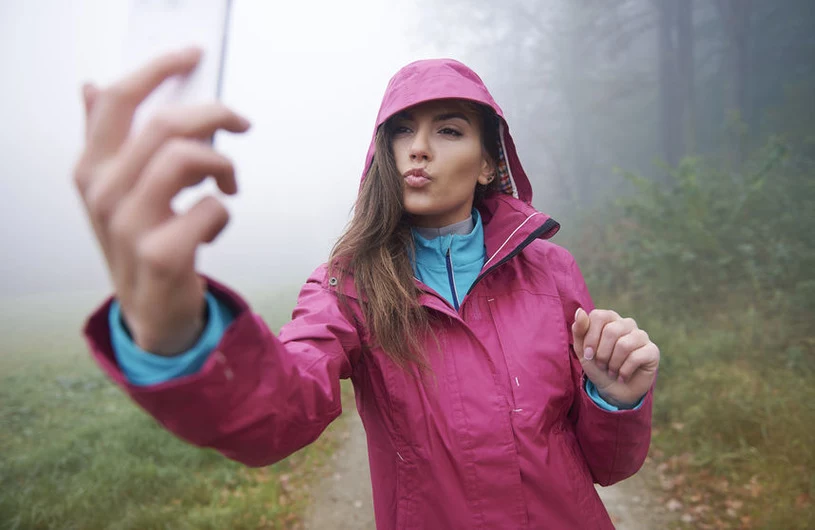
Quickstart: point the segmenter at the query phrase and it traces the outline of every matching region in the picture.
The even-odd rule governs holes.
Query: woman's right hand
[[[173,355],[189,349],[195,342],[205,326],[205,282],[195,271],[195,254],[199,244],[212,242],[228,223],[228,211],[214,196],[205,197],[184,213],[176,214],[171,207],[172,198],[185,187],[192,186],[212,175],[223,193],[232,194],[238,191],[232,162],[203,142],[219,129],[243,133],[251,126],[247,120],[219,103],[167,108],[157,112],[141,130],[133,135],[131,125],[136,107],[166,78],[191,72],[200,60],[200,51],[192,49],[160,57],[103,90],[87,84],[83,89],[86,121],[86,143],[74,169],[74,179],[103,252],[125,321],[136,344],[143,349],[160,355]]]

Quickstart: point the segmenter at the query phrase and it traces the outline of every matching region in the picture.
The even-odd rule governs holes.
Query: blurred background
[[[812,528],[815,454],[811,441],[815,422],[815,80],[815,4],[810,0],[456,0],[268,2],[233,0],[222,100],[253,120],[253,129],[243,137],[218,136],[216,146],[236,162],[241,193],[226,201],[233,216],[228,229],[199,256],[202,270],[241,290],[275,329],[287,319],[300,284],[327,255],[349,216],[380,99],[390,76],[412,59],[441,56],[461,59],[480,74],[505,112],[535,193],[534,205],[562,222],[556,241],[574,252],[598,304],[635,317],[663,352],[655,406],[654,442],[637,494],[672,518],[642,528]],[[312,447],[267,470],[245,470],[207,451],[190,448],[163,432],[112,388],[89,362],[79,334],[83,320],[110,288],[107,275],[71,180],[72,166],[82,147],[81,83],[89,79],[103,85],[121,74],[121,54],[128,7],[127,0],[6,0],[0,4],[0,69],[2,73],[0,155],[6,169],[0,181],[0,302],[0,528],[299,528],[313,498],[314,487],[344,439],[341,422]]]

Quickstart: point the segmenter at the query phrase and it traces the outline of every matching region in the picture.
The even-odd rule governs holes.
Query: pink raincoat
[[[215,448],[228,457],[254,467],[272,464],[315,440],[341,412],[339,379],[351,378],[367,436],[377,529],[551,529],[614,528],[592,484],[608,485],[632,475],[641,465],[649,448],[652,391],[638,410],[607,412],[598,407],[585,393],[581,368],[572,351],[570,329],[576,309],[594,307],[578,267],[567,251],[547,241],[558,229],[558,224],[530,206],[532,192],[506,125],[502,120],[502,148],[508,163],[509,194],[495,194],[482,204],[487,262],[457,313],[446,301],[424,285],[420,301],[431,314],[438,343],[427,339],[432,376],[396,367],[381,350],[366,348],[368,336],[351,278],[344,286],[328,276],[325,266],[318,268],[303,287],[291,320],[276,337],[238,294],[211,280],[210,289],[238,314],[200,372],[154,386],[139,387],[129,384],[118,367],[111,348],[107,316],[110,300],[91,316],[84,331],[95,358],[108,375],[167,429],[193,444]],[[401,70],[390,82],[376,124],[410,105],[437,98],[467,98],[490,106],[503,116],[478,76],[461,64],[447,59],[415,62]],[[337,291],[341,289],[351,298],[350,310],[338,304]]]

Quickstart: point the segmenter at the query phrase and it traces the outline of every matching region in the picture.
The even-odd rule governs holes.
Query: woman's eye
[[[449,135],[455,137],[459,137],[463,135],[458,131],[454,129],[450,128],[444,128],[440,130],[440,134],[441,133],[445,135]]]
[[[404,134],[410,132],[410,129],[406,126],[395,126],[393,130],[394,135],[395,134]]]

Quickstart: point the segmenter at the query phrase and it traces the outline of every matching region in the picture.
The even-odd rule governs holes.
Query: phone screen
[[[131,0],[125,49],[125,65],[129,72],[163,53],[197,45],[204,51],[202,59],[195,71],[184,78],[167,79],[139,108],[134,121],[134,127],[139,128],[157,107],[169,104],[190,104],[212,102],[220,97],[231,0]]]

